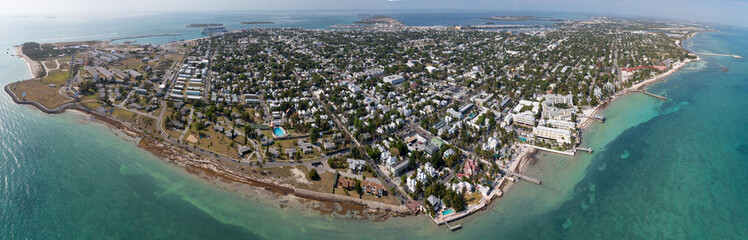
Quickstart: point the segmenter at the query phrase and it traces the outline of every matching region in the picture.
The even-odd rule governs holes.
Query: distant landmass
[[[274,22],[266,21],[248,21],[244,22],[241,22],[241,24],[275,24]]]
[[[188,27],[200,28],[213,27],[219,27],[223,26],[223,24],[217,23],[195,23],[185,26]]]
[[[383,15],[374,15],[376,16],[371,16],[362,20],[352,22],[358,24],[386,24],[394,26],[404,26],[404,24],[392,17]]]
[[[485,17],[480,19],[484,19],[491,20],[508,21],[527,21],[536,20],[536,17],[534,16],[495,16],[491,17]]]
[[[508,21],[532,21],[536,20],[541,21],[549,21],[560,22],[565,21],[564,19],[556,18],[543,17],[527,16],[495,16],[491,17],[484,17],[479,19],[482,19],[487,20]],[[485,24],[491,24],[494,22],[488,23],[488,22]]]

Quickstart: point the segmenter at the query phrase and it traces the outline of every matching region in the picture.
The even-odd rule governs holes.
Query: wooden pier
[[[519,178],[536,184],[541,185],[541,181],[528,176],[517,173],[510,171],[506,171],[508,176],[509,175],[515,176]]]
[[[584,148],[579,147],[575,148],[575,150],[580,151],[586,152],[589,153],[593,153],[593,150],[589,148]]]
[[[641,92],[652,97],[657,98],[657,99],[662,101],[666,101],[668,99],[665,97],[661,96],[644,91],[646,90],[641,90]]]
[[[447,223],[445,223],[447,226],[451,231],[455,231],[461,229],[461,224],[460,224],[453,226],[449,225],[448,221]]]
[[[599,115],[594,115],[596,116],[592,116],[591,118],[596,121],[602,123],[604,123],[605,119],[603,116]]]

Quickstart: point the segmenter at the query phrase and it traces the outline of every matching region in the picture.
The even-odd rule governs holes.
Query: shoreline
[[[138,139],[137,146],[163,161],[183,168],[189,173],[202,177],[206,175],[211,177],[215,180],[241,184],[271,192],[268,196],[273,197],[274,195],[291,196],[301,200],[309,200],[326,204],[350,205],[343,207],[343,211],[354,210],[362,210],[354,208],[364,208],[368,214],[378,212],[383,220],[391,216],[406,216],[415,215],[404,205],[395,205],[366,200],[297,188],[283,183],[278,183],[272,179],[258,178],[245,173],[234,171],[228,165],[220,164],[221,160],[202,156],[167,141],[160,141],[153,137],[140,131],[127,123],[111,117],[99,114],[77,103],[66,103],[61,106],[51,110],[34,101],[21,101],[9,88],[9,84],[4,88],[17,104],[26,104],[31,105],[43,112],[50,114],[64,113],[66,109],[71,109],[93,118],[119,130],[131,137]],[[662,80],[676,72],[694,60],[688,58],[683,62],[678,62],[668,71],[644,80],[624,90],[598,105],[584,111],[585,116],[593,116],[606,109],[607,105],[619,97],[633,90],[640,89],[655,82]],[[525,170],[538,152],[538,151],[525,146],[509,167],[511,171],[521,173]],[[509,180],[505,176],[496,187],[501,193],[496,197],[489,199],[489,203],[476,212],[487,209],[494,202],[498,203],[501,197],[517,183]],[[17,56],[21,58],[26,62],[32,77],[36,78],[35,73],[39,73],[40,69],[39,62],[32,60],[23,54],[21,45],[14,46]],[[580,124],[580,129],[583,130],[590,126],[591,118],[586,117]],[[329,210],[314,208],[323,213]],[[696,35],[691,33],[684,41]],[[182,42],[189,43],[197,39],[181,41]],[[686,50],[688,52],[696,55],[696,60],[701,60],[696,54]]]
[[[160,142],[156,139],[134,128],[127,123],[107,116],[100,115],[79,105],[69,104],[52,110],[39,108],[33,101],[22,101],[16,103],[34,106],[37,109],[48,114],[60,114],[72,109],[72,113],[93,118],[93,120],[109,127],[120,131],[131,138],[137,139],[136,146],[150,153],[155,157],[173,165],[182,168],[187,172],[202,178],[210,176],[209,182],[220,180],[227,182],[237,183],[260,190],[267,191],[269,197],[292,196],[300,200],[309,200],[328,204],[340,204],[337,208],[343,210],[335,211],[317,206],[314,208],[322,213],[336,212],[342,215],[349,211],[356,210],[365,210],[366,215],[372,215],[377,220],[384,220],[390,217],[397,217],[415,215],[403,205],[396,206],[389,204],[313,191],[295,187],[282,183],[258,178],[232,170],[217,163],[215,159],[201,157],[194,153],[188,152],[181,148],[168,143]],[[15,96],[11,95],[15,101]]]
[[[219,160],[208,157],[203,157],[167,142],[161,142],[126,123],[108,116],[100,115],[92,110],[74,103],[67,103],[53,109],[49,109],[35,101],[20,100],[10,89],[10,83],[3,88],[16,104],[23,105],[29,105],[42,112],[49,114],[60,114],[70,110],[78,114],[91,117],[96,121],[112,128],[117,129],[131,138],[139,139],[136,146],[150,153],[155,157],[165,162],[184,169],[189,173],[194,174],[199,177],[209,176],[216,180],[237,183],[260,190],[267,191],[269,197],[292,196],[301,200],[307,200],[319,202],[328,207],[313,206],[313,208],[323,214],[335,212],[343,215],[351,211],[358,211],[362,217],[374,217],[374,221],[383,221],[390,217],[398,217],[415,215],[404,205],[394,205],[367,200],[313,191],[295,187],[270,180],[257,178],[244,173],[234,171],[229,168],[218,163]],[[337,208],[331,205],[338,204]]]
[[[610,99],[597,105],[597,106],[587,109],[583,111],[584,116],[593,116],[606,109],[608,105],[620,97],[630,93],[635,90],[639,90],[649,85],[662,80],[675,73],[692,62],[701,60],[701,57],[685,48],[683,42],[696,36],[699,32],[695,32],[682,41],[680,46],[689,53],[696,55],[696,59],[686,59],[683,63],[676,66],[665,72],[644,80],[633,85],[632,87],[622,90],[619,95],[615,95]],[[539,150],[528,147],[522,150],[515,161],[509,166],[509,170],[522,174],[526,170],[530,161],[538,159],[535,157],[539,152]],[[503,195],[510,191],[516,183],[511,181],[504,181],[497,186],[502,192],[503,194],[490,202],[485,208],[491,208],[494,203],[498,204]],[[588,117],[584,117],[584,120],[580,120],[579,127],[580,131],[584,131],[590,127],[594,120]],[[518,146],[522,146],[525,144],[518,144]]]
[[[365,208],[373,214],[397,216],[411,215],[411,212],[403,205],[396,206],[388,204],[361,199],[352,198],[325,193],[317,192],[296,187],[266,179],[259,178],[243,173],[235,171],[218,163],[217,159],[202,157],[197,154],[189,152],[179,147],[167,142],[160,142],[156,139],[118,120],[105,116],[101,116],[92,112],[83,112],[88,113],[98,119],[111,124],[111,120],[115,122],[113,125],[126,133],[130,132],[139,138],[138,147],[167,162],[171,163],[184,167],[186,171],[195,174],[195,170],[190,171],[188,168],[193,168],[203,173],[216,179],[237,183],[267,191],[272,194],[282,195],[280,196],[289,195],[300,199],[316,201],[329,204],[341,204],[344,210],[354,209],[357,206]],[[323,213],[327,210],[321,209],[315,209]]]
[[[585,130],[594,121],[589,116],[594,116],[606,109],[607,105],[619,98],[631,92],[641,90],[645,87],[659,81],[664,80],[671,75],[677,72],[682,68],[695,61],[700,61],[701,57],[697,54],[685,48],[683,42],[696,36],[700,32],[695,32],[682,41],[680,46],[689,53],[696,55],[696,59],[687,59],[682,62],[677,62],[677,66],[674,66],[666,72],[657,75],[641,81],[625,89],[614,95],[612,98],[605,101],[596,106],[582,111],[584,118],[579,124],[580,130]]]
[[[25,61],[28,67],[30,73],[33,79],[40,77],[36,75],[42,71],[42,66],[40,66],[39,62],[31,59],[23,53],[22,49],[22,45],[15,45],[13,47],[16,53],[16,56],[20,58]]]
[[[119,130],[132,138],[138,139],[137,146],[163,161],[185,169],[189,173],[197,175],[205,174],[213,178],[245,185],[269,192],[268,196],[275,194],[282,196],[289,195],[300,199],[320,202],[324,205],[339,204],[338,211],[316,207],[314,208],[322,213],[338,212],[342,214],[352,210],[366,210],[366,215],[374,215],[376,219],[382,220],[392,216],[396,217],[415,215],[404,205],[394,205],[367,200],[313,191],[295,187],[270,180],[257,178],[244,173],[234,171],[218,163],[219,160],[193,153],[172,144],[167,141],[159,141],[153,137],[133,127],[127,123],[111,117],[99,114],[92,110],[73,102],[68,102],[54,109],[50,109],[35,101],[20,99],[10,88],[10,83],[3,88],[15,103],[21,105],[29,105],[42,112],[49,114],[59,114],[71,110],[80,114],[94,118],[98,122]],[[34,69],[32,63],[37,63],[24,55],[20,45],[15,46],[18,55],[27,63],[30,71]]]

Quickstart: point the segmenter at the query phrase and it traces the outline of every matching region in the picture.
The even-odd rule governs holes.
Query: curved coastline
[[[8,95],[10,95],[14,102],[18,104],[22,104],[34,106],[37,109],[45,113],[50,114],[56,114],[63,113],[67,109],[72,107],[77,104],[70,102],[65,103],[62,105],[52,109],[50,109],[35,101],[25,100],[19,99],[15,93],[10,89],[10,85],[4,85],[4,89]]]
[[[74,102],[67,102],[53,109],[49,109],[37,101],[20,99],[10,88],[10,83],[3,88],[15,103],[21,105],[29,105],[44,113],[51,114],[60,114],[69,109],[89,115],[100,121],[125,133],[131,137],[141,139],[137,146],[159,158],[183,167],[192,167],[219,178],[230,181],[249,185],[282,195],[292,195],[300,198],[322,202],[344,204],[364,207],[374,212],[395,216],[406,216],[414,214],[406,206],[402,205],[397,206],[389,204],[326,193],[316,192],[264,179],[253,177],[230,169],[215,163],[215,160],[208,157],[201,157],[196,154],[182,151],[179,147],[166,143],[160,142],[148,135],[119,120],[103,115]],[[29,71],[33,69],[31,60],[23,54],[19,46],[17,54],[29,65]]]
[[[140,137],[139,147],[159,158],[183,167],[193,167],[216,177],[234,182],[246,184],[267,190],[273,193],[284,195],[292,195],[300,198],[330,203],[336,203],[362,206],[371,210],[398,216],[404,216],[414,214],[403,205],[398,206],[377,202],[296,188],[292,186],[265,179],[258,178],[235,171],[216,163],[214,159],[198,157],[196,153],[184,152],[182,148],[165,142],[160,142],[125,123],[116,119],[100,114],[74,102],[68,102],[58,107],[50,109],[35,101],[22,100],[10,89],[10,85],[5,85],[4,89],[16,103],[30,105],[48,114],[58,114],[70,109],[85,113],[99,120],[119,129],[132,137]],[[673,68],[666,72],[642,81],[629,88],[625,89],[622,94],[629,93],[633,90],[637,90],[655,82],[665,79],[694,60],[687,59],[683,64]],[[518,156],[519,160],[509,168],[516,172],[522,173],[537,151],[525,151]],[[18,56],[26,62],[32,75],[39,69],[38,62],[32,60],[23,54],[20,46],[15,46]],[[586,116],[592,116],[604,110],[608,104],[615,100],[619,96],[613,96],[612,98],[592,108],[592,114]],[[498,186],[505,193],[512,188],[513,182],[505,181]],[[587,118],[580,123],[581,130],[589,126],[592,119]],[[481,209],[491,208],[490,203]],[[682,45],[689,53],[693,53],[687,49]],[[700,60],[697,54],[696,61]],[[689,39],[697,34],[692,34]]]
[[[692,54],[696,55],[697,59],[688,59],[684,61],[684,63],[665,72],[647,79],[643,80],[629,88],[625,89],[618,95],[614,95],[611,99],[602,102],[596,106],[583,111],[585,116],[594,116],[604,111],[613,101],[626,94],[634,93],[649,85],[665,79],[692,62],[701,60],[700,56],[687,48],[683,44],[684,41],[680,43],[682,48]],[[518,173],[524,173],[527,169],[530,161],[536,158],[537,151],[524,151],[518,155],[519,160],[514,162],[509,169]],[[581,131],[587,130],[595,120],[586,117],[582,120],[580,120],[579,127]],[[515,182],[507,181],[499,185],[504,194],[511,190]],[[688,36],[686,40],[690,39],[696,36],[700,32],[696,32]],[[497,199],[486,206],[488,208],[493,207],[494,202],[501,202]]]
[[[700,61],[702,58],[692,51],[688,50],[682,43],[696,36],[700,32],[695,32],[690,35],[685,39],[681,43],[681,47],[688,52],[697,56],[695,59],[686,59],[683,63],[676,66],[664,73],[662,73],[639,82],[635,84],[631,87],[624,89],[620,94],[614,95],[611,99],[607,100],[592,108],[583,111],[583,116],[595,116],[606,108],[610,103],[614,101],[619,97],[629,93],[635,92],[641,90],[645,87],[659,81],[664,80],[669,76],[675,73],[682,68],[686,66],[690,63],[694,61]],[[588,117],[584,117],[586,118],[580,123],[580,129],[585,130],[594,120]]]
[[[100,114],[87,108],[74,103],[67,103],[53,109],[49,109],[35,101],[21,100],[10,89],[8,84],[3,88],[11,97],[15,103],[20,104],[30,105],[43,112],[49,114],[58,114],[63,113],[68,109],[75,110],[87,114],[120,130],[126,133],[131,137],[141,138],[139,147],[151,153],[155,156],[171,162],[176,161],[186,166],[194,167],[205,171],[209,171],[218,177],[235,182],[247,184],[284,195],[289,194],[302,198],[325,202],[358,205],[374,210],[401,215],[410,215],[411,213],[404,205],[396,206],[388,204],[366,200],[352,198],[336,195],[316,192],[249,176],[245,174],[239,173],[219,165],[212,161],[204,160],[200,160],[198,156],[181,152],[173,146],[163,144],[149,136],[121,121]]]
[[[40,63],[31,59],[23,53],[22,49],[22,45],[15,45],[17,46],[13,46],[17,56],[25,61],[27,65],[32,78],[36,78],[38,73],[42,72],[42,67]]]

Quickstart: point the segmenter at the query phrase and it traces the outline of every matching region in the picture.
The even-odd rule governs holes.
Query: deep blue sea
[[[165,162],[136,147],[136,141],[76,113],[46,115],[28,107],[14,104],[8,96],[0,94],[0,237],[7,239],[366,239],[748,239],[748,211],[746,207],[748,176],[748,69],[745,59],[702,55],[702,61],[692,63],[681,71],[649,87],[648,91],[669,97],[665,103],[641,94],[629,94],[612,103],[604,113],[608,120],[603,124],[594,124],[584,132],[584,145],[595,149],[595,154],[581,154],[574,158],[542,154],[529,166],[527,174],[542,179],[543,185],[520,183],[487,210],[462,221],[463,229],[455,232],[435,226],[423,217],[395,218],[381,223],[338,216],[323,216],[316,212],[295,208],[281,208],[261,190],[238,190],[232,186],[212,183]],[[12,46],[28,41],[47,42],[108,39],[114,37],[164,33],[183,33],[177,37],[157,37],[137,39],[139,43],[158,43],[201,37],[199,28],[185,28],[188,23],[219,22],[233,28],[262,26],[236,24],[241,21],[275,21],[274,27],[326,28],[335,24],[347,24],[360,18],[359,12],[289,13],[231,13],[143,15],[134,17],[100,16],[43,18],[39,17],[0,17],[0,85],[30,78],[26,63],[13,55]],[[748,30],[719,28],[719,32],[702,33],[685,44],[692,51],[736,54],[748,57]],[[479,17],[496,14],[481,12],[420,12],[390,12],[407,25],[445,25],[482,23]],[[388,14],[384,12],[362,12],[369,14]],[[728,72],[717,71],[721,67],[729,68]]]

